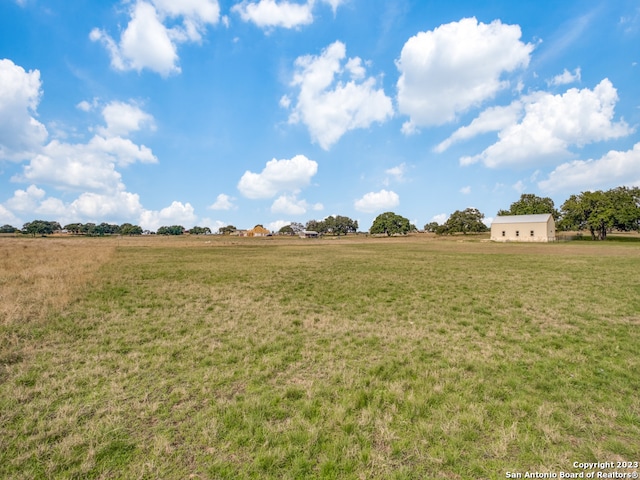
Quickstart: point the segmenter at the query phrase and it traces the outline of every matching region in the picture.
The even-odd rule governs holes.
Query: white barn
[[[491,225],[491,240],[501,242],[546,242],[555,241],[555,223],[552,214],[534,214],[530,215],[496,216]]]

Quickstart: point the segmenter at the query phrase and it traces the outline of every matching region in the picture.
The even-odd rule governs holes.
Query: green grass
[[[199,243],[186,247],[166,241],[123,245],[97,273],[99,281],[63,310],[52,313],[22,354],[6,364],[0,387],[0,478],[505,478],[505,471],[571,471],[573,461],[640,460],[640,251],[630,244],[503,245],[394,239],[356,242],[342,241],[279,242],[253,241]]]

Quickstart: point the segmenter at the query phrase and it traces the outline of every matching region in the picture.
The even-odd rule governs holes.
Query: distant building
[[[247,231],[246,235],[249,237],[255,237],[270,236],[271,232],[262,226],[261,225],[257,225],[252,229],[248,231]]]
[[[319,236],[318,232],[314,231],[310,231],[304,230],[299,233],[300,238],[316,238]]]
[[[493,221],[491,227],[491,240],[499,242],[548,242],[555,241],[555,223],[552,214],[534,214],[532,215],[523,215],[497,216]]]

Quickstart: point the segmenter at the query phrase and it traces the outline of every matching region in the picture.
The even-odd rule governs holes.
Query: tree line
[[[556,229],[562,231],[589,231],[593,239],[604,240],[610,231],[640,231],[640,187],[618,187],[605,191],[587,191],[569,197],[557,210],[552,199],[531,194],[522,194],[519,200],[512,203],[508,210],[499,210],[497,215],[551,214],[556,222]],[[33,236],[51,234],[62,231],[77,235],[97,236],[114,235],[136,235],[155,233],[159,235],[181,235],[186,233],[197,235],[212,233],[210,228],[196,226],[187,230],[182,225],[162,226],[156,232],[144,231],[140,226],[127,223],[121,225],[105,223],[71,223],[63,227],[57,222],[35,220],[24,224],[22,230],[6,224],[0,227],[0,233],[20,233]],[[442,225],[432,221],[424,225],[424,231],[441,235],[479,233],[490,230],[484,223],[485,214],[474,208],[454,211]],[[293,235],[306,231],[313,231],[323,235],[344,235],[356,233],[359,227],[357,221],[345,216],[336,215],[320,220],[310,220],[305,224],[294,222],[281,228],[278,233]],[[393,212],[385,212],[375,218],[369,230],[369,234],[392,235],[404,235],[418,230],[408,219]],[[236,226],[228,225],[218,229],[218,234],[231,234],[237,231]]]

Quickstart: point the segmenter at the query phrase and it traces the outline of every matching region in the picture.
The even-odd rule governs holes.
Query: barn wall
[[[491,240],[502,242],[546,242],[555,240],[555,228],[552,217],[549,222],[524,223],[512,223],[492,224],[491,231]]]

